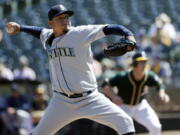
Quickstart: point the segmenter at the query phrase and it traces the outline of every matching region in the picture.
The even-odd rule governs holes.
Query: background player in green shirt
[[[104,94],[111,99],[114,103],[118,105],[129,115],[136,121],[148,129],[149,133],[149,135],[160,135],[161,133],[161,125],[159,120],[155,112],[144,97],[147,93],[147,88],[150,87],[155,87],[158,91],[158,95],[160,99],[163,103],[168,103],[170,99],[169,98],[165,91],[164,86],[159,78],[156,74],[151,71],[147,71],[146,69],[148,59],[146,56],[145,52],[137,52],[133,55],[132,60],[132,66],[133,66],[132,70],[128,71],[118,72],[114,77],[109,79],[109,81],[102,86]],[[118,90],[117,95],[112,92],[114,91],[111,91],[111,87],[117,87]]]

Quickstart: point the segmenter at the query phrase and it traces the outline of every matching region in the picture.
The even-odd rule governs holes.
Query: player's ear
[[[52,27],[52,21],[48,21],[49,26]]]

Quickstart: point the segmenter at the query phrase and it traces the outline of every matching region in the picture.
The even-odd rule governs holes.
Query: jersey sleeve
[[[46,49],[46,42],[49,37],[52,33],[52,29],[44,29],[41,31],[40,38],[40,39],[42,43],[44,49]]]
[[[103,30],[103,31],[105,34],[106,35],[118,35],[127,37],[128,36],[133,36],[133,34],[130,30],[125,27],[121,25],[114,24],[110,24],[106,26],[105,26]]]
[[[126,76],[127,72],[123,71],[119,72],[117,72],[115,76],[110,78],[109,80],[109,84],[113,87],[115,86],[122,85],[123,81],[123,78]]]
[[[157,89],[158,90],[164,89],[165,87],[165,86],[162,81],[158,76],[158,75],[153,72],[149,72],[148,77],[149,75],[149,81],[148,82],[150,86],[155,86]]]
[[[20,31],[23,32],[25,32],[32,35],[33,36],[39,39],[40,37],[41,32],[43,29],[43,27],[32,26],[28,26],[22,25],[20,27]]]
[[[117,75],[109,79],[109,82],[110,86],[114,87],[115,86],[117,85],[117,81],[119,80],[119,75]]]
[[[92,42],[101,38],[105,37],[105,35],[103,31],[103,28],[108,25],[87,25],[85,26],[80,26],[77,28],[80,34],[81,39],[83,39],[85,43],[86,42]]]

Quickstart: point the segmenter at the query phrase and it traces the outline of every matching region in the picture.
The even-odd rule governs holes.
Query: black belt
[[[55,90],[53,91],[69,98],[77,98],[85,96],[90,94],[91,92],[92,94],[92,91],[88,91],[83,93],[76,93],[71,95],[67,95],[66,93],[59,92]]]

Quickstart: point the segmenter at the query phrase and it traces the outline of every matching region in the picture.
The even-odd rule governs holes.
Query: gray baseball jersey
[[[52,33],[52,29],[43,29],[41,33],[41,40],[43,44],[44,49],[47,51],[49,59],[50,71],[50,76],[52,84],[52,90],[54,90],[68,94],[79,93],[80,93],[91,90],[95,90],[97,87],[96,79],[94,73],[93,74],[92,59],[92,53],[91,49],[90,44],[94,41],[105,36],[103,31],[101,30],[107,25],[89,25],[85,26],[71,27],[69,31],[66,34],[55,39],[54,40],[51,46],[47,44],[47,40]]]
[[[107,25],[89,25],[87,26],[71,27],[69,31],[65,35],[55,38],[52,43],[51,46],[47,44],[48,38],[52,35],[52,30],[48,29],[43,29],[41,33],[41,40],[46,51],[48,52],[50,69],[50,74],[52,85],[52,90],[59,91],[54,93],[51,100],[47,107],[44,115],[33,132],[33,135],[53,135],[60,129],[66,125],[78,119],[85,118],[92,120],[110,127],[117,131],[119,134],[123,134],[131,132],[134,132],[134,127],[132,119],[123,111],[116,105],[114,104],[102,94],[98,92],[97,87],[96,79],[93,71],[92,62],[92,53],[90,45],[92,41],[96,40],[105,36],[102,29]],[[78,98],[70,98],[59,93],[57,93],[62,92],[70,95],[76,93],[82,93],[90,90],[94,92],[91,93]]]

